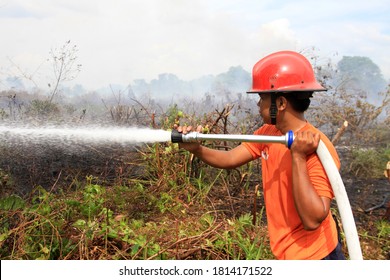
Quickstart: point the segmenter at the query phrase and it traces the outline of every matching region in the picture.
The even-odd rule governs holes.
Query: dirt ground
[[[388,231],[388,227],[382,238],[382,242],[375,238],[381,235],[380,230],[381,222],[385,221],[390,222],[390,213],[389,209],[390,197],[390,183],[386,178],[382,179],[373,180],[353,178],[343,178],[344,183],[348,194],[352,210],[354,215],[356,226],[360,235],[361,248],[365,259],[383,259],[390,260],[390,251],[389,247],[390,237]]]
[[[388,202],[390,202],[390,183],[386,178],[382,179],[369,179],[349,178],[347,177],[343,179],[354,215],[358,226],[364,226],[369,221],[384,218],[386,211],[385,207]]]

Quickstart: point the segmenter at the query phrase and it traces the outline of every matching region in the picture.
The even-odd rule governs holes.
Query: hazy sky
[[[381,68],[385,78],[390,79],[390,0],[328,0],[324,1],[302,0],[289,1],[275,0],[56,0],[0,0],[0,89],[4,87],[1,82],[5,77],[23,72],[44,87],[53,76],[50,63],[46,60],[50,57],[50,50],[60,48],[68,39],[78,47],[78,63],[82,64],[82,70],[76,79],[69,84],[80,83],[90,90],[111,84],[128,84],[135,79],[155,79],[159,73],[172,73],[185,81],[208,74],[217,74],[227,71],[230,66],[242,65],[248,72],[262,56],[278,50],[289,49],[298,51],[315,47],[317,54],[337,60],[343,56],[368,56]]]

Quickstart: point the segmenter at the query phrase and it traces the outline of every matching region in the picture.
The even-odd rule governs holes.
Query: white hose
[[[363,258],[358,235],[356,226],[351,208],[344,184],[342,180],[339,172],[330,153],[324,143],[320,141],[316,152],[324,168],[332,186],[339,212],[346,239],[349,256],[351,260],[363,260]]]

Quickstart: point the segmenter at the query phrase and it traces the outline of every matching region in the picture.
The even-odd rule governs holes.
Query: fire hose
[[[347,193],[338,169],[337,168],[332,157],[325,144],[320,140],[318,147],[316,152],[325,170],[332,187],[335,197],[345,235],[349,256],[351,260],[362,260],[363,258],[356,226]],[[217,140],[226,141],[247,142],[268,143],[278,143],[283,144],[290,148],[293,142],[294,138],[293,132],[291,131],[284,135],[280,136],[254,135],[242,135],[220,134],[204,134],[196,132],[192,132],[185,134],[179,133],[178,131],[174,130],[171,135],[171,140],[173,143],[190,142],[195,142],[205,140],[213,141]]]

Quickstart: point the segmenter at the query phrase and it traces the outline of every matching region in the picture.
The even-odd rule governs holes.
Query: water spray
[[[356,226],[346,190],[339,172],[333,159],[325,144],[320,140],[318,147],[316,152],[325,170],[331,184],[339,211],[341,220],[345,235],[349,256],[351,260],[362,260],[363,258]],[[174,129],[171,134],[171,142],[178,143],[195,142],[205,140],[216,141],[214,140],[244,142],[271,143],[280,143],[290,148],[294,139],[294,135],[292,131],[290,131],[284,135],[280,136],[254,135],[239,135],[217,134],[204,134],[196,132],[190,132],[186,134],[183,134]]]
[[[86,143],[91,144],[96,144],[100,145],[105,144],[132,145],[160,142],[168,142],[171,138],[171,133],[165,130],[145,128],[95,125],[83,126],[53,126],[49,125],[43,126],[33,126],[29,125],[19,126],[8,126],[0,125],[0,143],[13,143],[13,141],[27,144],[42,144],[66,146]]]

